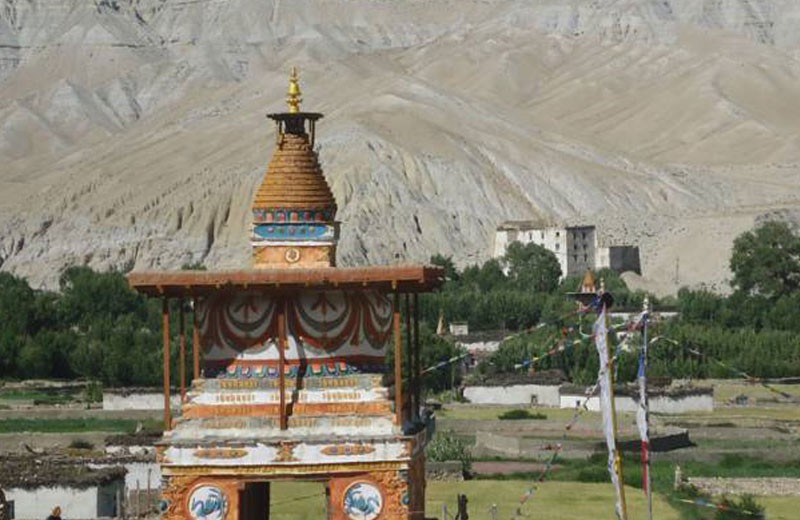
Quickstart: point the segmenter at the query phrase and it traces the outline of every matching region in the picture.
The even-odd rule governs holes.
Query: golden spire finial
[[[289,109],[289,113],[296,113],[300,112],[300,105],[302,101],[302,95],[299,83],[299,78],[296,67],[292,67],[287,94],[287,104]]]

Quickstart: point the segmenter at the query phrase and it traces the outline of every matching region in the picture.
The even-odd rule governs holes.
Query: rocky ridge
[[[248,207],[270,156],[274,135],[263,114],[282,109],[288,66],[301,68],[307,108],[327,114],[317,129],[321,162],[339,203],[343,234],[339,263],[425,261],[433,251],[453,255],[461,265],[487,258],[496,225],[507,219],[546,218],[599,224],[603,241],[640,244],[645,278],[630,280],[663,293],[702,283],[724,289],[731,239],[767,215],[797,221],[800,196],[800,4],[787,0],[593,0],[404,0],[397,2],[361,0],[195,0],[2,0],[0,14],[0,266],[52,288],[63,266],[82,262],[98,268],[174,268],[197,261],[218,269],[248,264]]]

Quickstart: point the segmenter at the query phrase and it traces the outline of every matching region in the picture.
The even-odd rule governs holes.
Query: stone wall
[[[163,410],[164,406],[164,397],[163,393],[157,392],[146,392],[124,393],[105,391],[103,395],[103,401],[102,406],[103,410]],[[171,407],[177,410],[180,406],[180,394],[171,394]]]
[[[126,494],[130,494],[130,492],[139,490],[144,491],[148,489],[154,489],[156,490],[160,488],[162,474],[158,462],[128,462],[121,464],[89,464],[89,467],[98,469],[115,466],[122,466],[126,469],[125,482],[125,488]]]
[[[560,403],[558,385],[534,385],[487,386],[472,386],[464,388],[463,397],[474,404],[515,405],[529,405],[534,404],[545,406],[558,407]]]
[[[715,496],[728,495],[739,495],[748,494],[758,496],[800,496],[800,479],[792,478],[726,478],[712,477],[708,478],[696,477],[688,477],[685,482],[704,492]]]
[[[427,461],[425,469],[426,477],[427,482],[435,480],[440,481],[460,481],[464,480],[464,475],[462,469],[462,463],[459,461],[445,461],[441,462]]]
[[[654,413],[671,414],[680,414],[690,412],[709,412],[714,410],[713,393],[706,394],[696,394],[679,397],[657,396],[650,397],[649,401],[650,411]],[[638,400],[628,396],[616,396],[615,401],[616,412],[635,412],[638,407]],[[586,396],[574,394],[560,395],[560,408],[574,409],[577,404],[583,404]],[[588,399],[586,406],[589,411],[601,411],[598,396],[593,396]]]

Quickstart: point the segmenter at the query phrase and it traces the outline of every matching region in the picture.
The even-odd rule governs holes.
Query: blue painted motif
[[[218,488],[211,486],[201,486],[192,492],[189,502],[190,515],[197,520],[220,520],[224,518],[227,510],[227,499],[224,493]]]
[[[254,229],[254,235],[260,239],[289,241],[294,240],[327,240],[335,238],[335,231],[334,226],[323,224],[257,224]]]
[[[379,490],[373,485],[361,482],[353,484],[346,490],[344,500],[344,510],[350,519],[355,520],[373,520],[378,517],[382,509],[383,503],[383,498]]]

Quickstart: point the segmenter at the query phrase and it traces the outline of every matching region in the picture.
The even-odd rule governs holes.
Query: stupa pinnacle
[[[337,208],[336,202],[323,174],[317,155],[314,150],[316,122],[323,114],[299,111],[302,97],[297,70],[292,68],[287,95],[288,112],[267,115],[276,122],[277,135],[276,147],[262,183],[256,194],[253,205],[253,217],[252,240],[254,268],[282,267],[335,267],[335,255],[339,232],[339,226],[335,219]]]

